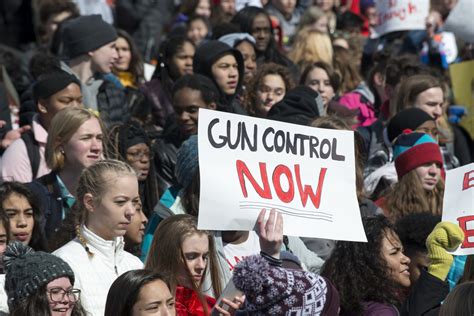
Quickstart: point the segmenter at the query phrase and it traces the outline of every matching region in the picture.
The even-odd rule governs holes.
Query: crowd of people
[[[444,23],[459,0],[425,0],[430,6],[425,29],[398,31],[376,36],[377,10],[376,0],[90,0],[4,0],[0,6],[0,279],[0,315],[106,316],[127,315],[445,315],[474,315],[474,256],[454,256],[450,253],[464,241],[465,233],[459,226],[442,220],[445,171],[474,162],[474,145],[471,133],[458,123],[467,112],[455,102],[449,65],[474,60],[473,43],[444,30]],[[198,229],[200,182],[198,144],[199,112],[201,108],[318,128],[353,131],[355,148],[356,192],[367,242],[340,241],[283,235],[284,216],[274,209],[260,211],[254,231],[206,231]],[[443,43],[442,37],[454,37],[455,42]]]

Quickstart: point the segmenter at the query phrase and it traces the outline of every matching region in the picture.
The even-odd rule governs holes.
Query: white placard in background
[[[374,29],[379,36],[395,31],[412,30],[422,30],[426,29],[426,21],[429,11],[429,0],[378,0],[375,2],[378,18],[378,26]]]

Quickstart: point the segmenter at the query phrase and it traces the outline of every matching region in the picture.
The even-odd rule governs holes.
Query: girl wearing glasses
[[[6,272],[5,288],[8,298],[8,303],[11,316],[24,315],[79,316],[87,315],[81,305],[80,298],[81,291],[73,287],[75,279],[74,273],[69,265],[61,259],[53,255],[43,252],[36,252],[31,248],[18,241],[14,241],[8,246],[4,256],[4,261]]]
[[[140,204],[140,197],[138,191],[138,182],[135,170],[125,163],[115,160],[102,160],[83,170],[79,181],[77,191],[77,204],[74,209],[78,216],[77,237],[53,253],[69,263],[76,276],[76,285],[82,292],[82,301],[85,309],[92,315],[104,315],[107,293],[112,283],[122,274],[130,270],[143,268],[143,264],[138,258],[125,251],[123,238]]]
[[[156,179],[155,168],[153,161],[153,153],[150,146],[150,141],[146,133],[138,123],[132,121],[128,123],[112,127],[108,138],[110,142],[108,157],[126,162],[136,171],[138,176],[140,196],[144,214],[139,217],[150,216],[158,200],[159,193]]]

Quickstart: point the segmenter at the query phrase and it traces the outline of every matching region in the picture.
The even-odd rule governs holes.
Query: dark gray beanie
[[[71,59],[81,55],[95,50],[117,39],[117,33],[113,26],[104,21],[100,15],[90,15],[86,16],[82,16],[65,22],[66,23],[63,28],[62,38],[64,51],[66,56]]]
[[[15,305],[17,301],[28,297],[37,292],[39,288],[60,277],[68,277],[73,285],[74,283],[74,273],[69,265],[60,258],[54,255],[40,251],[36,252],[31,248],[18,241],[12,241],[8,246],[4,254],[3,259],[6,273],[5,280],[5,288],[8,298],[8,305]]]
[[[197,135],[192,135],[182,144],[177,153],[177,159],[175,169],[175,175],[178,182],[183,188],[187,188],[191,184],[194,177],[198,169],[198,139]]]

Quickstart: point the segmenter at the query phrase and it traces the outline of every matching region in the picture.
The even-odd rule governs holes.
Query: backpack
[[[29,158],[32,172],[32,178],[33,180],[37,178],[40,161],[41,157],[40,158],[39,144],[36,140],[35,138],[32,130],[30,130],[22,134],[21,138],[24,142],[27,150],[28,158]]]

